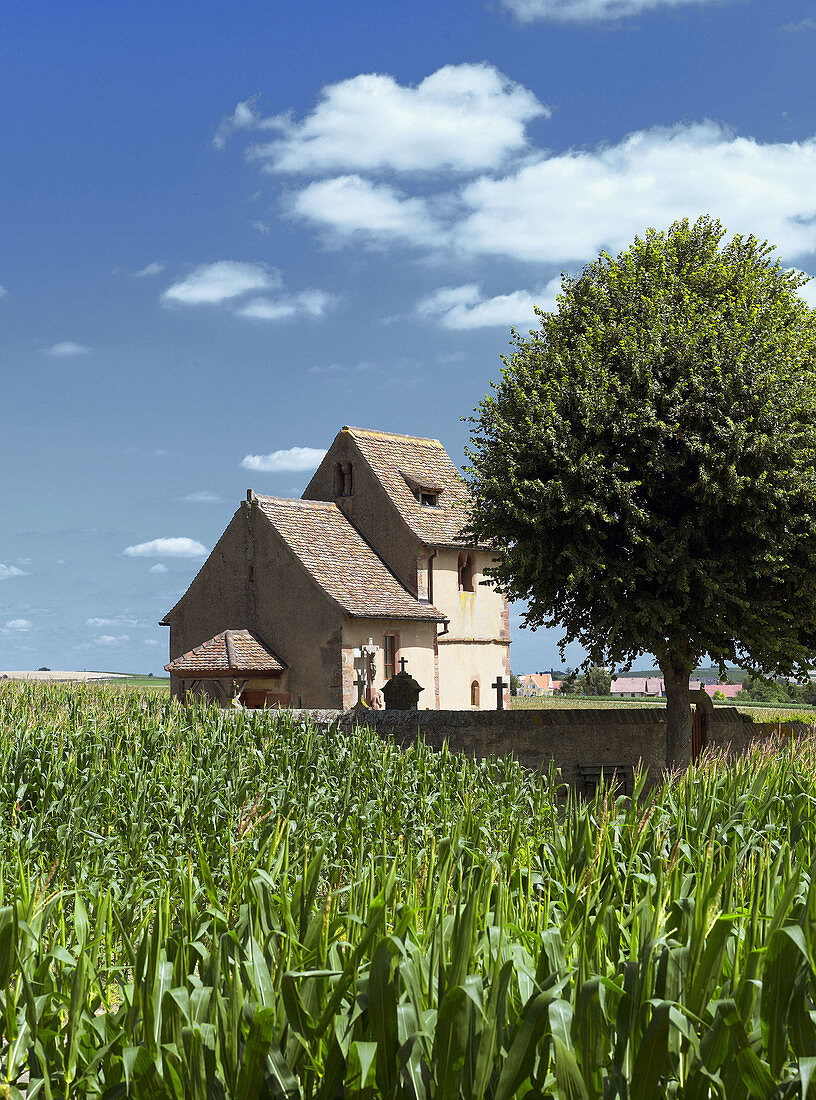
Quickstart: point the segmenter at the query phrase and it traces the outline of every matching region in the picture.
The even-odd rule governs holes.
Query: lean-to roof
[[[218,676],[234,674],[261,674],[272,675],[282,673],[287,666],[248,629],[226,630],[165,665],[165,669],[175,675]]]

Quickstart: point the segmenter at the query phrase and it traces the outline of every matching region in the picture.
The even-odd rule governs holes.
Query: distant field
[[[598,699],[569,696],[553,696],[549,697],[528,698],[512,697],[510,709],[620,709],[650,707],[656,708],[665,707],[665,700],[635,699],[620,700],[614,699]],[[788,706],[770,705],[750,705],[740,704],[736,706],[740,712],[752,716],[761,721],[777,721],[800,720],[810,722],[816,721],[816,708],[801,703]],[[732,702],[726,704],[714,703],[715,707],[737,705]]]
[[[154,677],[134,675],[96,682],[93,686],[99,686],[107,689],[134,688],[142,688],[154,693],[164,691],[169,693],[170,683],[170,677]]]

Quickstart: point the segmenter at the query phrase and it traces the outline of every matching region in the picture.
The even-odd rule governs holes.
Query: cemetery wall
[[[534,770],[546,769],[553,760],[566,783],[582,785],[581,767],[595,764],[633,766],[640,762],[656,779],[666,763],[666,726],[663,708],[464,711],[384,711],[352,712],[306,711],[317,725],[337,724],[344,730],[364,723],[402,746],[411,745],[419,734],[431,748],[440,749],[446,740],[451,750],[475,757],[515,755],[523,765]],[[707,743],[739,753],[757,737],[752,721],[733,708],[717,708],[708,720]]]

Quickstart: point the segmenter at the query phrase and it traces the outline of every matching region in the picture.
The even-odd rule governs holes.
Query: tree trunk
[[[661,657],[659,664],[663,675],[666,693],[666,768],[687,768],[691,761],[692,719],[689,681],[692,665],[688,661],[671,657],[667,654]]]

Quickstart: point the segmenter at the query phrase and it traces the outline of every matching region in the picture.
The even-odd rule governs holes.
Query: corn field
[[[533,776],[511,760],[471,761],[421,745],[403,752],[365,730],[349,736],[302,726],[288,714],[230,714],[203,706],[180,707],[157,695],[10,684],[0,687],[0,1018],[0,1097],[277,1098],[587,1098],[790,1098],[816,1096],[816,882],[810,865],[816,839],[816,741],[765,745],[735,763],[713,757],[670,781],[630,799],[601,788],[592,801],[579,800],[560,786],[557,774]]]

